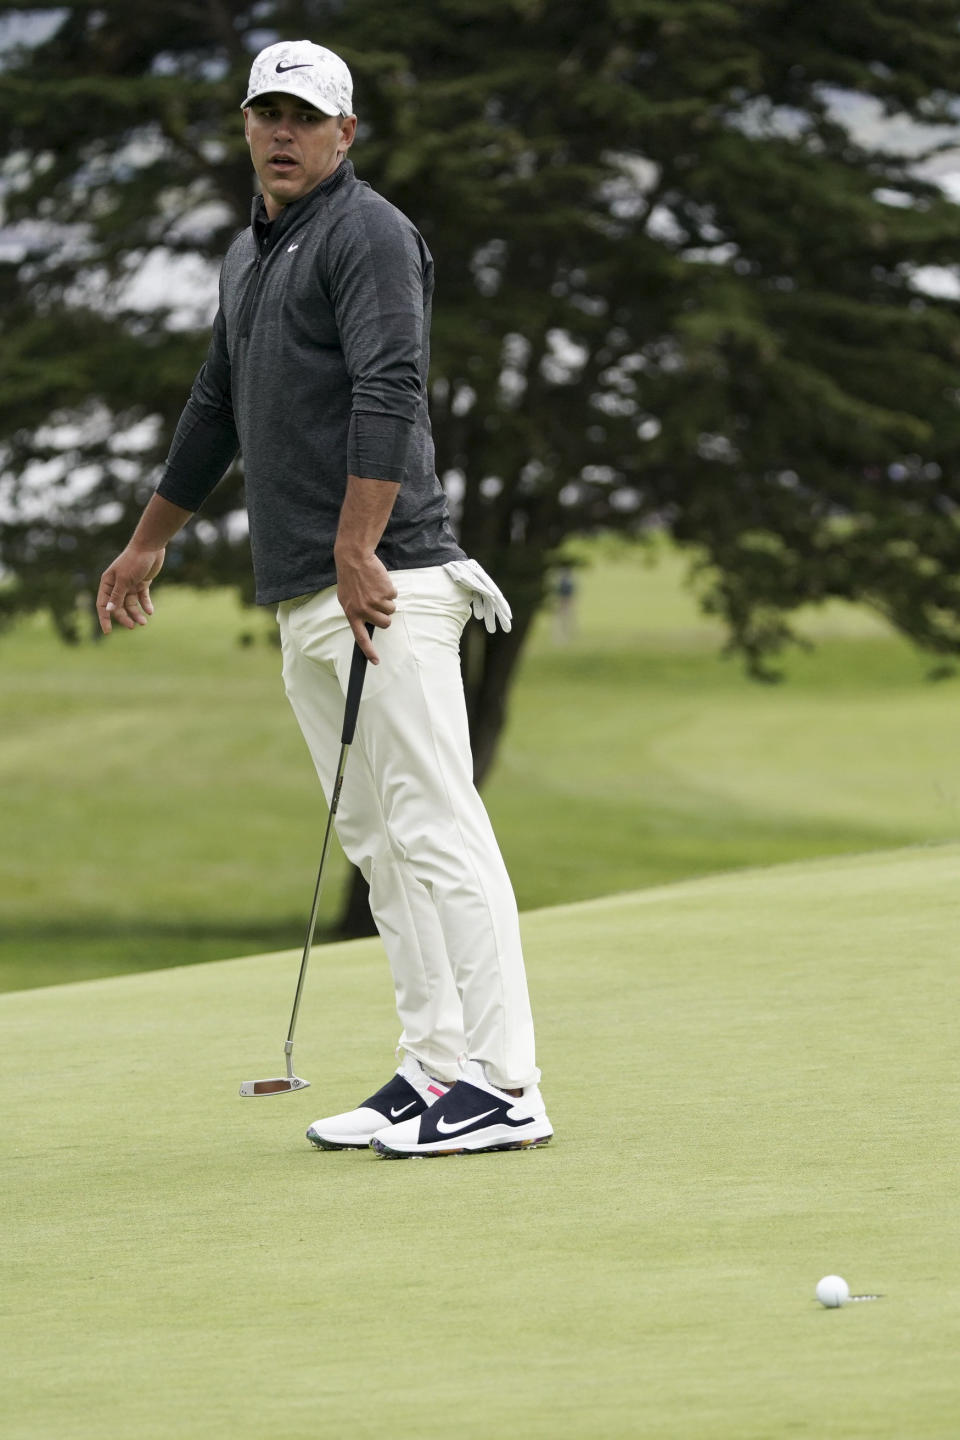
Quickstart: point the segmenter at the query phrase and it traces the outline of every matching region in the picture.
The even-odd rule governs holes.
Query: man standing
[[[306,1134],[321,1149],[372,1146],[381,1155],[405,1156],[522,1148],[545,1143],[553,1133],[541,1097],[515,899],[488,817],[475,789],[459,663],[459,638],[470,611],[510,628],[510,610],[495,584],[455,543],[435,467],[426,396],[433,267],[427,247],[409,220],[357,178],[347,155],[356,133],[351,76],[342,59],[322,47],[303,41],[271,45],[255,59],[243,108],[247,141],[262,193],[254,202],[252,224],[235,239],[225,259],[211,343],[174,436],[163,476],[127,547],[102,576],[97,603],[101,626],[134,629],[154,613],[149,591],[170,542],[242,451],[258,603],[278,605],[285,688],[329,800],[354,641],[372,662],[335,823],[344,850],[369,882],[371,907],[391,965],[400,1020],[403,1061],[389,1082],[355,1110],[316,1121]],[[382,632],[373,646],[366,624]]]

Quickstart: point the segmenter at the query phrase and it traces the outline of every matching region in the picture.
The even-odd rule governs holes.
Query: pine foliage
[[[76,633],[75,601],[122,542],[146,496],[205,343],[204,315],[184,319],[182,297],[172,283],[145,309],[134,285],[163,256],[213,265],[248,212],[252,181],[237,110],[252,53],[275,38],[308,36],[341,52],[353,69],[361,127],[353,158],[359,172],[416,221],[436,257],[438,280],[430,394],[439,458],[467,549],[494,571],[515,604],[513,635],[476,638],[469,669],[479,771],[491,758],[514,665],[569,537],[609,528],[638,536],[663,527],[697,556],[705,604],[727,620],[731,643],[760,675],[789,636],[791,610],[835,595],[872,604],[924,649],[946,656],[960,651],[959,303],[920,287],[929,267],[955,275],[957,211],[930,170],[939,150],[957,145],[960,5],[950,0],[852,0],[844,5],[762,0],[409,0],[267,0],[247,7],[214,0],[134,7],[111,1],[31,13],[50,33],[5,52],[0,82],[4,223],[0,289],[3,305],[0,399],[3,612],[48,606],[66,635]],[[178,549],[172,578],[249,586],[249,556],[230,519],[243,500],[240,473],[226,480]],[[848,123],[869,101],[876,119],[866,131]]]

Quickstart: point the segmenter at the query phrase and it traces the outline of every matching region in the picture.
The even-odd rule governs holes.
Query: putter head
[[[294,1075],[286,1077],[252,1081],[243,1081],[239,1093],[241,1097],[253,1097],[287,1093],[309,1087],[309,1082]]]

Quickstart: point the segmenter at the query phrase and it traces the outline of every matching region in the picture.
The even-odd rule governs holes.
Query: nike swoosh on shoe
[[[405,1106],[398,1108],[391,1107],[390,1112],[391,1119],[395,1119],[402,1115],[415,1106],[416,1101],[411,1101]]]
[[[495,1114],[500,1107],[496,1106],[478,1115],[472,1115],[462,1120],[454,1122],[448,1122],[441,1116],[437,1118],[436,1125],[438,1131],[445,1134],[451,1134],[478,1123],[489,1116]]]

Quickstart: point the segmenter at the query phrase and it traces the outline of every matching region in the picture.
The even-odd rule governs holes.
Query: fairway
[[[362,1152],[318,1153],[302,1137],[314,1117],[354,1103],[388,1075],[395,1032],[387,968],[374,941],[318,951],[301,1015],[296,1064],[313,1088],[289,1099],[240,1101],[239,1081],[278,1069],[298,955],[291,952],[0,996],[6,1174],[0,1431],[6,1440],[264,1440],[448,1440],[615,1440],[781,1440],[782,1436],[944,1438],[957,1434],[960,1270],[956,1144],[957,886],[960,846],[947,845],[749,870],[528,914],[523,919],[554,1144],[532,1153],[389,1163]],[[831,1271],[882,1300],[827,1313],[812,1298],[817,1278]]]
[[[523,911],[744,867],[960,838],[960,764],[956,742],[959,679],[930,684],[930,663],[861,608],[827,606],[800,617],[818,648],[786,657],[786,683],[759,686],[719,653],[723,631],[700,613],[683,579],[687,560],[667,546],[633,550],[607,541],[584,544],[574,633],[562,641],[548,608],[539,616],[518,674],[499,755],[483,791]],[[38,616],[0,636],[0,791],[0,991],[278,950],[302,943],[326,814],[312,766],[282,692],[272,615],[242,610],[228,592],[199,593],[158,584],[156,617],[145,631],[71,649],[59,643]],[[328,938],[339,911],[346,864],[334,846],[320,920],[321,938]]]

